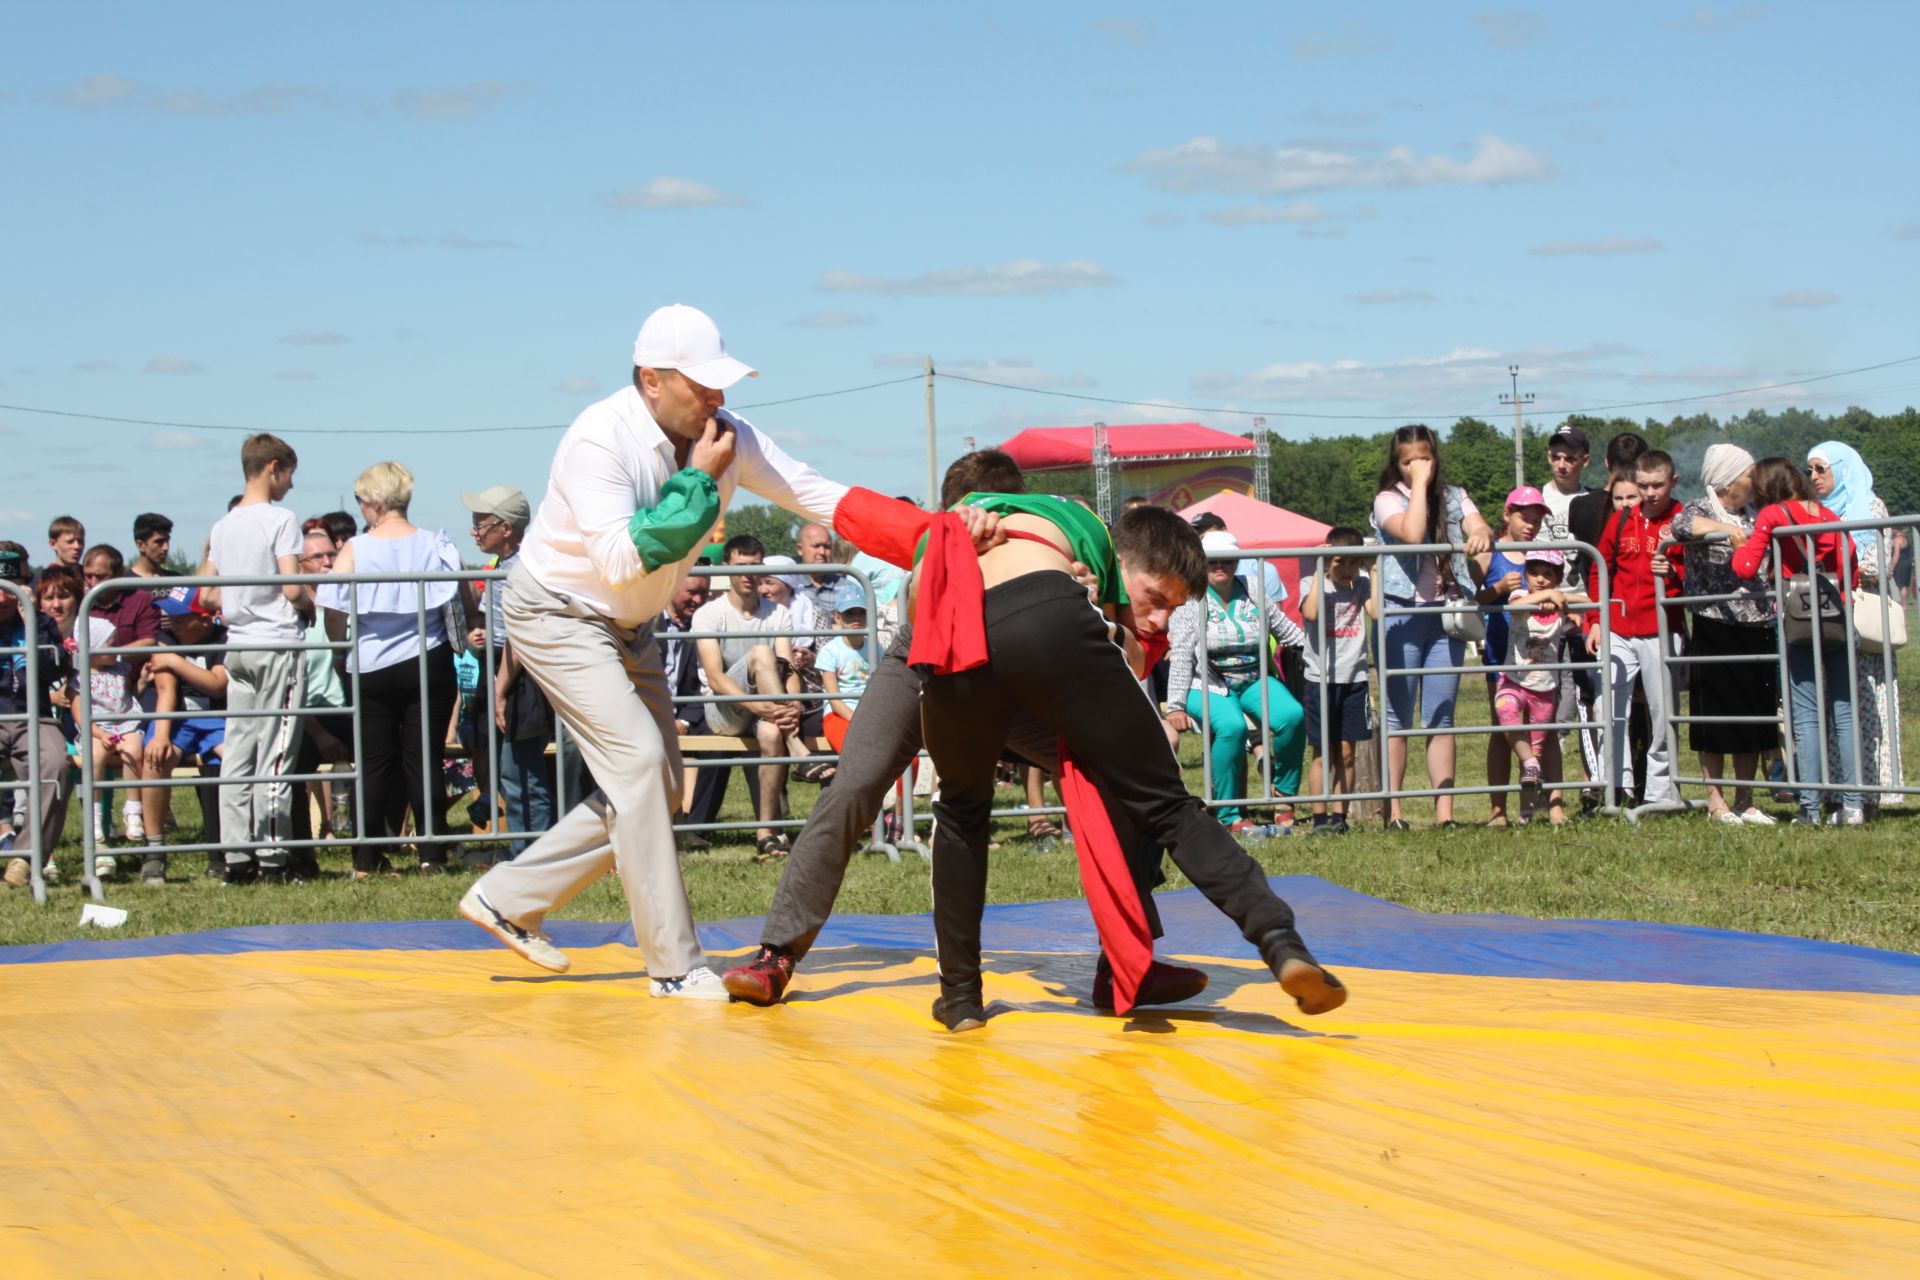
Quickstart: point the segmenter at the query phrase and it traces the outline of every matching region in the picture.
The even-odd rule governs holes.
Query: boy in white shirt
[[[222,776],[262,779],[258,782],[221,784],[221,842],[227,846],[227,883],[245,883],[260,875],[285,879],[290,854],[279,842],[291,839],[293,785],[282,778],[290,771],[299,747],[304,670],[298,646],[304,637],[303,615],[313,615],[312,593],[306,585],[233,585],[220,588],[218,604],[227,625],[228,711],[276,710],[287,714],[229,718]],[[292,488],[298,455],[275,435],[249,436],[240,451],[246,487],[240,501],[213,527],[202,575],[241,576],[296,575],[303,544],[298,520],[278,504]],[[261,652],[252,645],[290,646]]]

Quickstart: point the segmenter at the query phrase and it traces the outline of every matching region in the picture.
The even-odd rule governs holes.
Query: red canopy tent
[[[1116,462],[1181,460],[1253,454],[1252,440],[1188,422],[1106,427],[1107,445]],[[1095,427],[1027,428],[1000,446],[1026,471],[1086,469],[1093,464]]]
[[[1332,526],[1235,492],[1221,492],[1183,509],[1178,513],[1189,521],[1204,512],[1217,513],[1243,548],[1282,548],[1321,546]],[[1273,562],[1289,594],[1284,609],[1297,621],[1301,559],[1278,559]]]
[[[1000,446],[1026,471],[1093,471],[1097,503],[1105,517],[1113,517],[1112,501],[1129,494],[1144,495],[1156,504],[1177,508],[1226,489],[1252,493],[1257,485],[1256,443],[1252,440],[1190,422],[1107,427],[1103,423],[1085,427],[1029,428]],[[1105,454],[1099,449],[1104,435]]]

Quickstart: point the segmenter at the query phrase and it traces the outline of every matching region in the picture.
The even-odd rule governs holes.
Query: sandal
[[[1039,841],[1061,839],[1066,834],[1062,828],[1046,817],[1029,818],[1027,834],[1029,839]]]
[[[757,851],[754,860],[761,863],[770,862],[789,856],[791,849],[787,841],[783,836],[776,834],[761,839],[757,843]]]

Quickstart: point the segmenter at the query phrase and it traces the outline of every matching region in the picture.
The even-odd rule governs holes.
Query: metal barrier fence
[[[1397,602],[1384,594],[1377,567],[1386,556],[1450,555],[1464,551],[1460,544],[1378,544],[1332,548],[1255,548],[1209,555],[1209,561],[1277,560],[1318,561],[1317,577],[1334,556],[1369,561],[1379,615],[1373,630],[1372,675],[1369,702],[1379,729],[1374,741],[1382,786],[1366,790],[1333,789],[1341,753],[1337,727],[1332,720],[1334,656],[1328,610],[1319,608],[1314,624],[1323,677],[1317,684],[1319,740],[1323,769],[1323,786],[1317,791],[1301,790],[1283,799],[1272,792],[1271,640],[1264,575],[1255,575],[1254,598],[1261,619],[1258,640],[1260,699],[1259,741],[1270,746],[1255,789],[1248,796],[1215,796],[1211,757],[1205,746],[1212,741],[1211,698],[1203,698],[1201,720],[1204,803],[1211,808],[1264,808],[1282,804],[1323,804],[1519,792],[1522,784],[1391,787],[1391,745],[1395,739],[1497,735],[1514,732],[1502,725],[1392,726],[1386,711],[1393,679],[1435,675],[1494,675],[1525,670],[1610,672],[1612,645],[1609,571],[1593,546],[1579,541],[1496,542],[1491,550],[1522,555],[1528,550],[1552,550],[1584,556],[1592,565],[1586,581],[1598,588],[1585,603],[1569,601],[1570,612],[1598,612],[1599,649],[1592,660],[1521,665],[1497,661],[1400,668],[1389,662],[1389,645],[1393,619],[1482,613],[1495,608],[1519,617],[1538,609],[1480,605],[1470,597],[1435,605]],[[1612,767],[1603,767],[1601,779],[1541,779],[1540,792],[1599,787],[1603,794],[1602,812],[1617,813]],[[1614,734],[1624,732],[1610,712],[1600,719],[1601,761],[1611,762]],[[1590,722],[1575,720],[1526,725],[1525,730],[1593,730]],[[1204,687],[1211,650],[1203,624],[1201,659],[1196,671],[1197,687]]]
[[[1920,788],[1898,782],[1901,755],[1900,718],[1897,712],[1883,718],[1884,751],[1895,763],[1893,784],[1865,777],[1868,757],[1862,732],[1863,657],[1873,651],[1862,644],[1857,614],[1862,592],[1872,594],[1868,620],[1876,622],[1886,687],[1897,692],[1896,646],[1886,641],[1916,603],[1899,599],[1900,590],[1884,571],[1846,592],[1848,603],[1839,609],[1843,638],[1836,644],[1814,643],[1805,647],[1812,670],[1815,754],[1818,760],[1817,778],[1802,778],[1794,714],[1792,649],[1781,623],[1787,584],[1781,547],[1795,540],[1805,565],[1816,566],[1815,543],[1822,534],[1873,532],[1882,537],[1897,530],[1909,536],[1920,527],[1920,515],[1877,520],[1806,523],[1775,529],[1769,574],[1770,589],[1762,595],[1772,609],[1773,652],[1764,656],[1683,654],[1668,640],[1669,624],[1664,609],[1659,616],[1670,701],[1679,683],[1675,668],[1687,671],[1703,666],[1771,663],[1778,669],[1780,701],[1774,715],[1740,716],[1687,714],[1669,716],[1665,727],[1670,758],[1678,762],[1679,727],[1683,724],[1766,724],[1778,726],[1786,768],[1785,788],[1798,793],[1893,796],[1920,794]],[[1853,781],[1832,778],[1829,764],[1833,743],[1827,722],[1828,650],[1844,652]],[[1742,593],[1709,595],[1683,594],[1669,600],[1690,610],[1743,598]],[[1725,545],[1729,540],[1724,532],[1663,543],[1662,551]],[[1739,787],[1740,779],[1680,776],[1676,770],[1674,784],[1720,788]],[[1704,801],[1677,800],[1640,806],[1632,815],[1703,807]],[[1841,544],[1838,580],[1850,583],[1857,557],[1849,551],[1851,537]],[[1754,790],[1772,786],[1766,779],[1752,780]],[[1874,564],[1884,566],[1889,559],[1883,551]],[[1820,626],[1817,605],[1813,625]]]
[[[390,848],[532,841],[544,833],[530,830],[437,831],[438,764],[447,753],[443,740],[446,728],[427,713],[430,649],[423,642],[428,633],[427,585],[440,582],[498,584],[507,572],[496,569],[392,574],[353,573],[168,578],[167,588],[403,584],[415,587],[415,658],[421,713],[419,746],[425,796],[407,796],[418,830],[379,836],[369,835],[365,780],[366,743],[359,662],[347,663],[350,693],[345,706],[154,711],[136,708],[122,718],[146,727],[160,720],[273,718],[298,719],[318,714],[351,716],[353,727],[352,767],[319,772],[122,779],[101,777],[90,748],[94,716],[90,697],[76,697],[75,706],[83,749],[79,752],[83,859],[81,881],[96,900],[105,900],[98,862],[104,857],[160,857],[197,853],[232,855],[235,847],[207,831],[198,842],[167,844],[160,828],[142,845],[103,850],[92,819],[99,797],[118,791],[167,790],[179,787],[285,785],[293,788],[292,804],[305,804],[304,784],[319,781],[354,785],[354,835],[272,840],[271,848],[281,853],[320,848]],[[188,656],[242,652],[355,653],[360,649],[362,610],[320,612],[344,620],[344,634],[327,640],[272,643],[234,642],[166,646],[166,652]],[[771,572],[846,575],[860,585],[868,603],[867,644],[877,647],[879,630],[873,585],[865,573],[849,565],[766,566],[701,566],[693,572],[714,577]],[[76,670],[86,673],[96,657],[140,658],[158,651],[151,645],[93,646],[85,627],[76,627]],[[719,694],[673,695],[674,704],[761,701],[821,701],[819,693]],[[479,700],[490,708],[499,658],[489,618],[477,621],[483,636]],[[151,579],[123,578],[93,585],[80,602],[79,616],[86,619],[98,597],[115,598],[123,590],[151,590]],[[800,827],[802,820],[780,817],[764,823],[754,820],[676,825],[676,832]],[[757,756],[687,757],[690,768],[775,767]],[[656,644],[739,638],[740,632],[656,632]],[[474,620],[453,616],[442,623],[451,653],[461,651]],[[902,848],[927,852],[910,839],[887,842],[876,819],[873,847],[896,861]],[[500,760],[500,732],[493,715],[485,716],[485,750],[491,768]],[[567,768],[561,763],[555,778],[555,817],[568,811]],[[10,791],[37,784],[43,766],[35,742],[30,744],[29,782],[0,784]],[[555,715],[552,752],[563,763],[569,746],[564,722]],[[767,639],[841,635],[841,629],[763,632]],[[45,901],[36,815],[33,872],[37,900]],[[780,758],[779,766],[833,761],[837,756],[814,754]],[[489,818],[498,819],[498,804],[490,799]],[[295,678],[304,686],[304,669]]]
[[[1323,764],[1323,786],[1282,797],[1273,792],[1271,748],[1248,796],[1214,796],[1211,698],[1201,698],[1202,785],[1209,808],[1266,808],[1282,803],[1330,804],[1524,791],[1522,784],[1391,787],[1393,741],[1406,738],[1503,734],[1515,731],[1503,725],[1392,726],[1388,712],[1391,682],[1402,677],[1486,675],[1531,670],[1600,672],[1603,688],[1612,684],[1611,594],[1607,568],[1592,545],[1570,541],[1495,543],[1493,550],[1519,554],[1539,548],[1586,558],[1590,600],[1570,608],[1598,611],[1598,649],[1591,660],[1521,666],[1495,661],[1401,668],[1391,665],[1390,643],[1394,620],[1481,612],[1487,608],[1468,598],[1434,605],[1392,600],[1380,590],[1379,563],[1384,556],[1448,556],[1463,549],[1457,544],[1378,545],[1331,548],[1254,548],[1208,557],[1216,561],[1316,561],[1319,577],[1334,555],[1370,563],[1379,613],[1373,631],[1369,707],[1381,729],[1374,739],[1382,786],[1353,791],[1337,785],[1341,746],[1331,712],[1335,649],[1330,610],[1321,607],[1313,624],[1323,672],[1313,691],[1318,702],[1319,747]],[[352,768],[279,775],[113,779],[99,776],[91,746],[94,714],[89,696],[76,696],[73,709],[80,729],[79,786],[82,813],[83,883],[97,901],[105,897],[95,860],[102,856],[93,819],[98,798],[118,790],[271,785],[294,786],[293,803],[305,803],[304,783],[319,781],[354,784],[355,830],[351,837],[335,835],[272,841],[276,850],[349,847],[384,848],[531,841],[542,832],[499,830],[456,832],[436,830],[437,765],[444,754],[440,726],[423,712],[419,748],[427,769],[425,811],[416,813],[416,832],[369,836],[364,770],[365,745],[359,663],[347,663],[351,694],[343,707],[225,709],[216,712],[135,710],[124,718],[149,726],[158,720],[291,718],[320,713],[352,716],[354,735]],[[0,797],[28,792],[28,845],[14,854],[28,859],[34,898],[45,902],[44,868],[52,851],[44,848],[39,790],[50,766],[41,756],[35,726],[48,709],[40,705],[39,648],[30,624],[20,646],[0,650],[0,656],[23,655],[29,697],[26,711],[0,716],[0,724],[20,723],[27,738],[27,778],[0,784]],[[407,584],[415,587],[415,637],[428,635],[427,585],[437,582],[499,584],[507,575],[498,569],[408,574],[301,574],[286,576],[169,578],[167,587]],[[715,579],[768,574],[844,575],[859,584],[868,604],[865,635],[874,666],[881,660],[881,627],[873,583],[867,575],[850,565],[702,565],[692,572]],[[1678,726],[1717,719],[1680,713],[1672,696],[1679,690],[1675,669],[1714,660],[1674,653],[1665,607],[1656,610],[1663,661],[1654,677],[1664,681],[1669,713],[1657,730],[1665,735],[1676,785],[1708,785],[1716,780],[1678,776]],[[1608,711],[1598,719],[1600,777],[1541,779],[1540,792],[1599,789],[1603,812],[1616,813],[1615,740],[1626,731],[1604,691]],[[166,651],[184,655],[239,652],[356,652],[361,644],[361,611],[343,613],[344,631],[321,641],[169,645]],[[1254,600],[1260,617],[1257,672],[1260,689],[1260,742],[1272,744],[1273,718],[1268,681],[1273,673],[1265,575],[1254,575]],[[1807,549],[1821,533],[1920,529],[1920,516],[1800,526],[1777,531],[1776,538],[1800,538]],[[1920,788],[1830,780],[1822,752],[1818,782],[1801,778],[1789,750],[1789,786],[1826,792],[1912,794]],[[784,756],[773,766],[761,755],[688,756],[688,768],[774,767],[835,761],[830,752]],[[905,825],[900,837],[889,841],[877,816],[870,847],[897,861],[902,850],[930,854],[916,838],[912,788],[906,786]],[[146,845],[112,850],[112,856],[232,853],[232,847],[216,838],[169,846],[158,830]],[[674,703],[823,702],[819,691],[715,694],[672,695]],[[150,646],[93,646],[86,626],[75,627],[76,672],[84,677],[96,657],[138,658],[155,652]],[[762,822],[757,812],[752,819],[678,824],[675,831],[698,832],[805,826],[803,820],[776,816]],[[1857,623],[1852,608],[1843,610],[1847,677],[1852,701],[1858,705],[1860,681]],[[87,619],[97,598],[153,587],[150,579],[122,578],[90,586],[79,604],[79,618]],[[491,704],[499,658],[489,617],[483,623],[481,703]],[[655,641],[664,645],[741,638],[738,632],[658,631]],[[1877,595],[1881,635],[1893,632],[1892,616],[1909,608],[1884,587]],[[839,629],[818,627],[764,632],[766,639],[826,638],[845,633]],[[414,658],[422,707],[428,705],[429,650],[421,644]],[[500,761],[500,732],[492,714],[487,715],[484,738],[490,769]],[[1781,714],[1744,719],[1778,725],[1791,741],[1794,722],[1790,696]],[[1203,621],[1195,687],[1205,689],[1211,653]],[[1064,812],[1059,806],[996,808],[994,816],[1030,817]],[[1578,720],[1526,725],[1526,731],[1593,730],[1591,722]],[[32,622],[32,593],[11,582],[0,585],[20,600],[22,616]],[[560,767],[556,777],[556,817],[567,810],[567,768]],[[1640,806],[1627,816],[1695,807],[1685,800]],[[553,752],[564,760],[569,745],[563,722],[555,716]],[[1680,595],[1665,599],[1669,607],[1693,607],[1724,598]],[[456,617],[446,622],[449,646],[464,645],[463,624]],[[1789,674],[1786,641],[1781,636],[1776,652],[1784,690]],[[1828,739],[1824,700],[1815,698],[1818,741]],[[1857,773],[1863,760],[1858,716],[1850,729]],[[1822,647],[1814,645],[1813,662],[1816,684],[1826,680]],[[1773,555],[1774,600],[1784,591],[1779,554]],[[1895,760],[1899,750],[1897,716],[1887,725]],[[490,796],[489,819],[500,817]]]

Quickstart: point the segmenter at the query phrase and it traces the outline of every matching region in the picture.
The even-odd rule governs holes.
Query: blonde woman
[[[461,624],[448,624],[448,608],[457,602],[464,616],[474,612],[470,586],[465,582],[441,581],[424,583],[323,584],[317,595],[333,639],[347,639],[349,615],[359,615],[348,669],[359,677],[353,696],[360,719],[366,835],[380,837],[399,836],[407,808],[412,806],[420,832],[447,833],[447,796],[439,771],[439,749],[458,697],[452,638],[464,634]],[[460,555],[444,532],[421,530],[408,520],[414,478],[404,465],[387,460],[371,466],[358,477],[354,491],[366,529],[338,549],[332,574],[416,574],[462,570]],[[358,846],[353,854],[355,879],[391,869],[381,849]],[[418,869],[426,875],[445,871],[448,846],[422,842]],[[426,755],[421,749],[423,721],[426,727]]]

